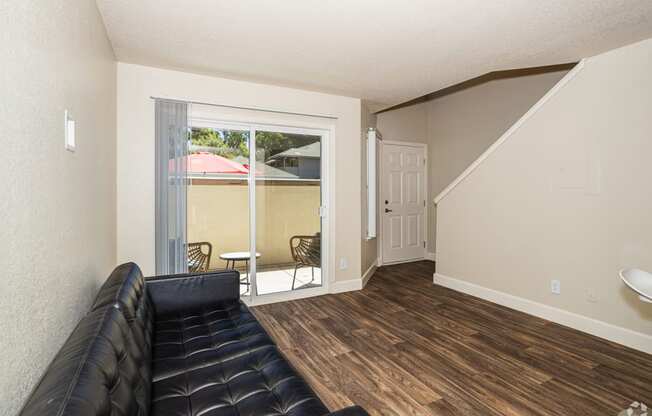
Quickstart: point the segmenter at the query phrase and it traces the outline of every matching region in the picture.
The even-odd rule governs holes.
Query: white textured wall
[[[438,273],[557,308],[644,334],[652,334],[652,308],[640,302],[620,281],[618,272],[620,268],[637,267],[652,271],[652,80],[652,39],[588,59],[583,68],[474,171],[438,203],[437,229]],[[550,279],[561,280],[561,295],[553,295],[550,291]],[[588,301],[591,291],[597,302]]]
[[[115,264],[115,98],[116,90],[114,57],[94,0],[56,1],[3,0],[0,6],[0,82],[0,211],[2,218],[0,229],[0,352],[0,415],[14,415],[49,362],[87,309],[99,286]],[[70,110],[77,122],[77,152],[73,154],[64,150],[63,119],[65,107]]]
[[[155,215],[154,101],[151,97],[166,97],[202,102],[334,117],[319,119],[320,124],[333,126],[335,137],[330,137],[329,150],[334,167],[334,181],[330,184],[334,192],[334,206],[329,207],[330,220],[335,222],[330,243],[332,260],[347,257],[349,267],[342,271],[331,262],[332,280],[349,280],[360,279],[361,273],[360,160],[361,107],[359,99],[188,73],[129,64],[118,63],[118,165],[117,170],[118,192],[118,260],[123,261],[132,260],[141,265],[145,274],[154,274],[155,244]],[[264,120],[275,115],[259,111],[259,120]]]

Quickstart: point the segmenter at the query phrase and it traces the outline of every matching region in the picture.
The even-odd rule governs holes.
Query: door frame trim
[[[378,231],[378,240],[379,244],[378,257],[377,261],[378,265],[407,263],[426,259],[427,255],[427,247],[423,248],[423,256],[419,258],[388,262],[384,262],[383,257],[383,252],[384,248],[383,241],[383,232],[382,211],[385,204],[381,204],[384,185],[383,173],[384,171],[384,145],[397,145],[401,146],[422,148],[424,152],[424,168],[423,195],[425,203],[424,208],[424,216],[423,235],[427,246],[428,228],[429,224],[428,219],[428,177],[429,169],[428,146],[426,143],[390,140],[380,140],[380,155],[378,163],[378,182],[380,192],[377,193],[377,216],[381,219]]]

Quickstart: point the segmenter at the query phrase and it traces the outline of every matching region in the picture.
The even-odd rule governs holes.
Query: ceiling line
[[[494,80],[533,75],[572,69],[578,62],[567,63],[543,66],[522,68],[493,71],[484,74],[458,83],[413,99],[375,112],[377,114],[405,107],[435,99]]]
[[[289,115],[293,115],[313,117],[337,120],[339,117],[334,116],[315,114],[303,113],[268,109],[252,107],[229,105],[227,104],[211,103],[189,100],[150,96],[150,99],[155,100],[186,103],[219,107],[248,110],[255,111]]]

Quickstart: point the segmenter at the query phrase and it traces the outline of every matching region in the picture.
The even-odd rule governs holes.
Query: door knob
[[[393,210],[385,208],[385,213],[393,212]]]

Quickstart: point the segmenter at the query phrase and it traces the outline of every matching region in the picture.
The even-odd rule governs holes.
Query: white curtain
[[[155,229],[156,275],[187,272],[187,255],[186,220],[187,198],[187,170],[188,140],[189,131],[188,120],[189,104],[184,102],[160,100],[155,101],[156,128],[155,132],[156,162],[156,224]]]

